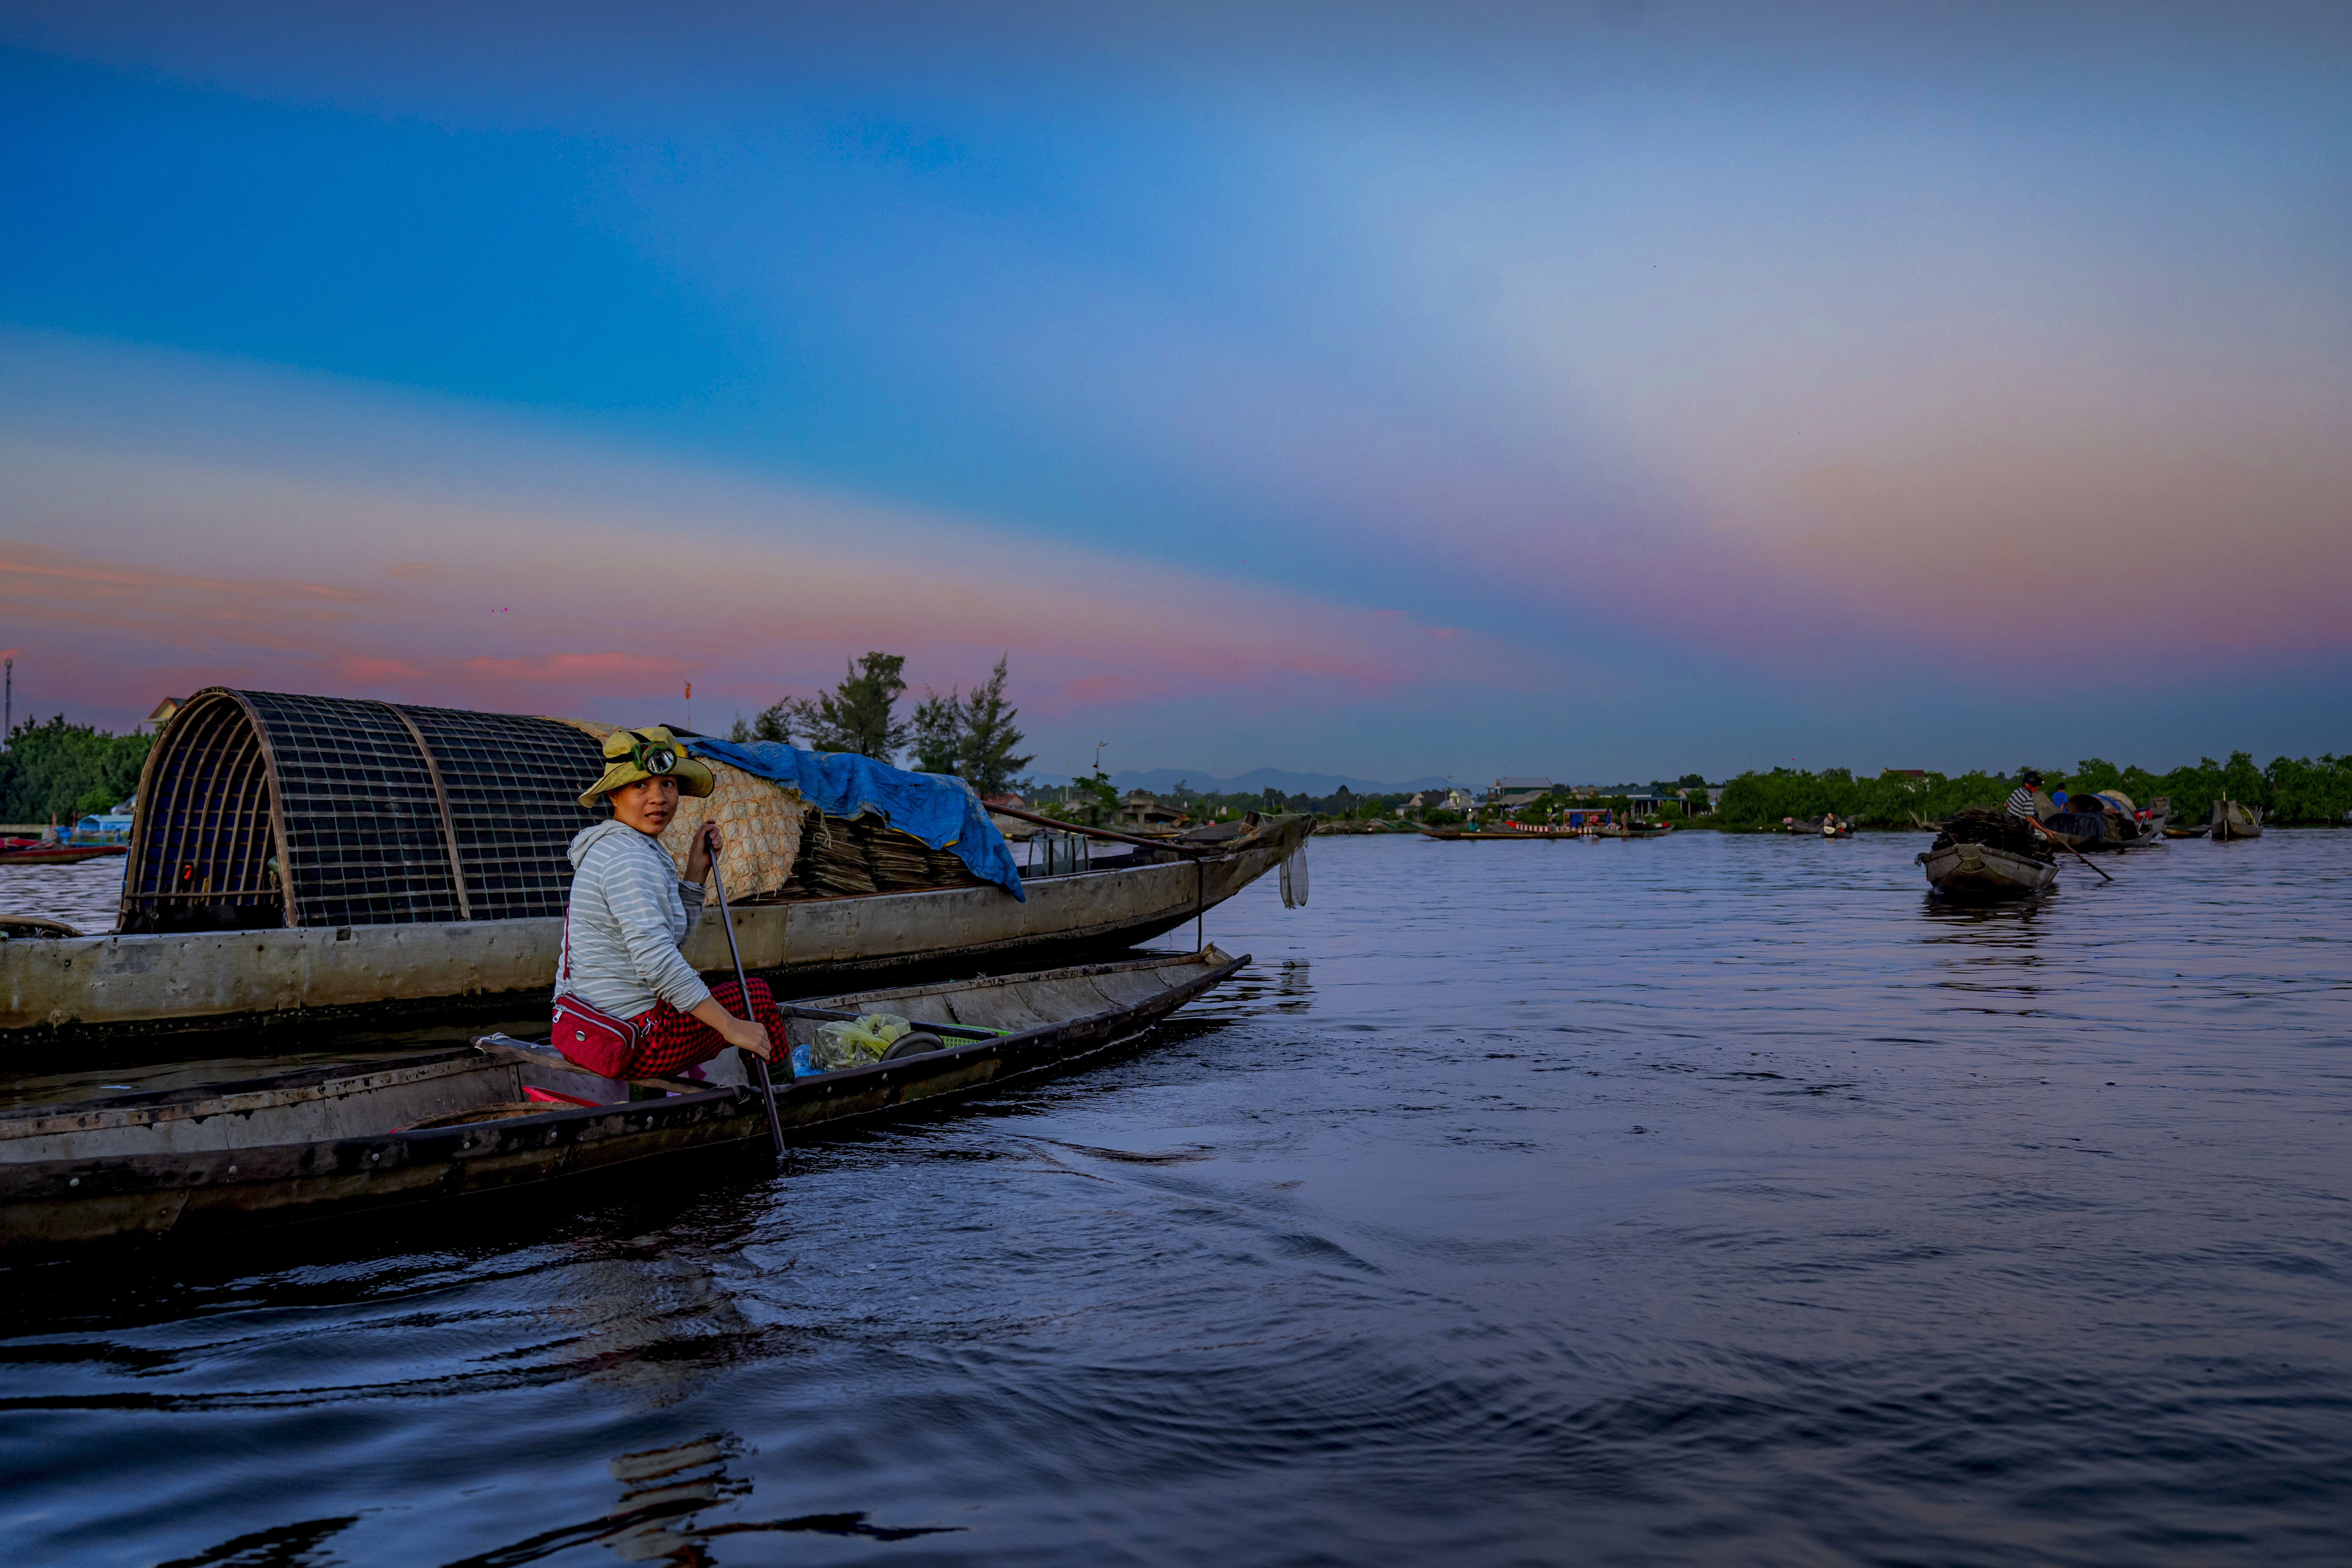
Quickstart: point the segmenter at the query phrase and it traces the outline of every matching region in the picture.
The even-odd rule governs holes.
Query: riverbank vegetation
[[[2210,758],[2160,774],[2094,758],[2079,761],[2073,770],[2043,769],[2045,789],[2081,795],[2117,789],[2141,805],[2168,795],[2175,822],[2207,820],[2214,800],[2222,796],[2263,809],[2267,819],[2279,824],[2340,824],[2352,806],[2352,755],[2275,760],[2266,768],[2256,767],[2249,752],[2237,752],[2225,763]],[[1858,777],[1843,768],[1813,773],[1778,767],[1768,773],[1746,773],[1727,781],[1716,821],[1726,828],[1777,828],[1784,817],[1812,818],[1830,811],[1868,826],[1897,827],[1942,819],[1968,807],[1999,808],[2017,784],[2013,772]]]
[[[153,737],[143,733],[118,735],[86,725],[68,724],[61,714],[44,723],[27,720],[14,728],[6,752],[0,753],[0,821],[18,825],[46,824],[53,820],[66,827],[83,816],[105,812],[133,795]]]

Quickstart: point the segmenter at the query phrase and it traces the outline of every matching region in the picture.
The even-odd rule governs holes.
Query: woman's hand
[[[730,1015],[726,1026],[719,1031],[731,1045],[752,1054],[764,1061],[772,1059],[772,1050],[771,1039],[765,1027],[755,1021],[738,1019]]]
[[[716,821],[706,821],[691,843],[683,879],[689,883],[699,884],[708,880],[712,858],[721,848],[721,833]]]
[[[740,1018],[728,1012],[715,997],[707,997],[692,1010],[691,1016],[721,1036],[730,1045],[751,1052],[763,1060],[772,1060],[772,1042],[764,1026],[756,1021]]]

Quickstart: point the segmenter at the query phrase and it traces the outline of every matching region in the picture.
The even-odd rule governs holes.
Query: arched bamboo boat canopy
[[[602,773],[600,744],[583,731],[555,720],[369,701],[213,688],[188,699],[156,742],[142,773],[118,929],[125,932],[373,925],[561,915],[570,885],[569,839],[605,814],[582,809],[575,797]]]

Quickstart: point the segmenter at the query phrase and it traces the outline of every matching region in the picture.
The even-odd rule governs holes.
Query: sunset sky
[[[125,727],[163,697],[215,683],[640,721],[725,720],[832,680],[864,648],[905,652],[917,686],[970,685],[1005,650],[1040,772],[1105,766],[1621,779],[1794,764],[1956,768],[2352,749],[2352,6],[1728,4],[1604,0],[1536,5],[0,5],[0,641],[16,660],[17,710]]]

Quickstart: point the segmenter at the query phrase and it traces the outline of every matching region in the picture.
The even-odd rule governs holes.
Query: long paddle
[[[2036,820],[2032,826],[2053,844],[2063,848],[2105,879],[2113,881],[2112,876],[2084,856],[2071,845],[2064,844]]]
[[[1170,850],[1184,855],[1213,857],[1225,853],[1222,847],[1192,845],[1168,839],[1148,838],[1080,825],[1013,807],[1001,805],[986,807],[987,812],[1088,837],[1150,848]]]
[[[718,849],[714,846],[710,855],[712,879],[739,984],[739,999],[748,1017],[753,1011],[740,948],[728,907]],[[777,1155],[784,1157],[786,1149],[767,1061],[754,1054],[752,1060]],[[789,1049],[782,1064],[789,1083],[794,1079]]]

